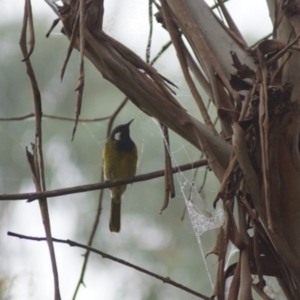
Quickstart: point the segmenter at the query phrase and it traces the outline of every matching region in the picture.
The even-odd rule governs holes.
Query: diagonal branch
[[[90,247],[84,245],[71,240],[65,240],[54,238],[53,237],[52,241],[59,243],[66,244],[72,247],[78,247],[84,249],[102,256],[102,258],[106,258],[134,269],[138,271],[160,280],[164,283],[166,283],[176,287],[200,298],[206,300],[210,300],[211,298],[193,290],[181,284],[174,281],[168,277],[164,277],[155,273],[133,264],[106,253],[100,250]],[[11,232],[7,232],[8,236],[17,237],[21,239],[33,240],[34,241],[46,241],[46,238],[38,237],[32,237]]]

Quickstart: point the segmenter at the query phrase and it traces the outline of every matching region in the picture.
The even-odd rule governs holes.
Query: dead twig
[[[84,249],[102,256],[102,258],[106,258],[134,269],[138,271],[160,280],[164,283],[166,283],[176,287],[200,298],[206,300],[210,300],[211,298],[189,288],[181,284],[174,281],[168,277],[164,277],[155,273],[133,264],[106,253],[102,251],[76,242],[71,240],[65,240],[54,238],[53,237],[52,241],[59,243],[66,244],[72,247],[78,247]],[[21,239],[25,239],[35,241],[46,241],[46,238],[40,237],[33,237],[19,234],[12,232],[7,232],[8,236],[16,237]]]
[[[132,178],[128,178],[120,180],[112,181],[108,181],[100,183],[91,184],[73,187],[61,189],[54,190],[50,190],[38,193],[28,193],[8,194],[4,194],[0,195],[0,200],[24,200],[28,199],[28,203],[39,198],[49,197],[54,197],[72,194],[85,192],[118,186],[130,183],[145,181],[156,178],[164,176],[166,170],[162,170],[140,175],[138,175]],[[202,160],[172,168],[172,172],[175,173],[181,172],[189,170],[203,166],[207,166],[208,164],[207,160]]]

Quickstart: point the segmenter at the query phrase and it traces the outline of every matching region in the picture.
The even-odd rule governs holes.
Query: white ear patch
[[[117,140],[120,140],[120,137],[121,133],[119,132],[117,132],[114,137],[116,141]]]

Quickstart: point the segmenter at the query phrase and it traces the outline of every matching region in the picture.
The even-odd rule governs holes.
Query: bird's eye
[[[118,131],[115,135],[115,140],[120,140],[120,137],[121,133],[119,132]]]

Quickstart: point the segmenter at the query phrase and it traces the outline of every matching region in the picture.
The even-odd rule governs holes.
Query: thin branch
[[[99,255],[103,258],[106,258],[116,262],[134,269],[138,271],[160,280],[164,283],[166,283],[185,291],[198,297],[206,300],[210,300],[211,298],[189,288],[181,284],[174,281],[168,277],[164,277],[155,273],[128,262],[124,260],[111,255],[104,252],[91,247],[89,247],[71,240],[65,240],[54,238],[53,237],[52,241],[59,243],[66,244],[72,247],[78,247],[90,251]],[[46,238],[38,237],[32,237],[19,234],[11,232],[7,232],[7,236],[17,237],[21,239],[24,239],[36,241],[46,241]]]
[[[165,170],[157,171],[145,174],[135,176],[132,178],[128,178],[120,180],[111,181],[107,181],[100,183],[84,185],[73,187],[61,189],[53,190],[49,190],[44,192],[38,193],[30,193],[8,194],[4,194],[0,195],[0,200],[24,200],[28,199],[28,203],[39,198],[48,197],[54,197],[72,194],[85,192],[118,186],[131,183],[144,181],[164,176]],[[189,170],[203,166],[209,165],[206,159],[182,165],[181,166],[172,168],[172,172],[175,173],[181,172]]]
[[[152,65],[156,62],[165,51],[172,45],[172,41],[167,42],[164,46],[163,45],[161,49],[153,59],[152,58],[151,65]]]
[[[21,121],[30,118],[35,117],[35,113],[29,113],[24,115],[15,117],[8,117],[0,118],[0,121]],[[42,114],[42,117],[45,118],[58,120],[67,121],[75,121],[75,118],[66,117],[53,115],[47,114]],[[95,118],[91,118],[83,119],[85,118],[78,119],[78,122],[95,122],[104,121],[109,119],[113,116],[105,116],[107,117]]]
[[[129,97],[125,97],[118,107],[117,108],[111,117],[107,127],[107,134],[106,136],[108,137],[112,129],[113,123],[116,117],[124,107],[129,99],[127,98]]]
[[[149,26],[149,33],[147,45],[146,50],[146,62],[148,63],[150,62],[150,58],[151,52],[150,54],[151,48],[152,39],[153,31],[153,11],[152,6],[153,0],[149,0],[148,7]]]
[[[99,194],[97,211],[92,229],[88,242],[88,247],[92,246],[93,242],[99,223],[102,210],[102,206],[104,191],[104,189],[101,189]],[[84,260],[82,266],[78,282],[77,282],[75,290],[72,299],[75,300],[77,296],[79,289],[82,283],[84,286],[84,277],[86,270],[89,258],[90,252],[91,251],[87,250],[84,256]],[[127,103],[128,99],[129,98],[125,97],[110,118],[107,128],[107,139],[109,135],[114,121],[118,115]],[[103,169],[101,171],[101,183],[104,180]]]
[[[266,35],[260,39],[250,46],[250,48],[254,48],[255,47],[263,41],[268,39],[274,34],[270,33]]]
[[[19,42],[25,64],[28,77],[29,77],[33,96],[35,115],[35,142],[32,146],[33,153],[32,154],[26,149],[28,161],[30,165],[31,172],[37,193],[42,192],[46,190],[45,174],[44,169],[42,133],[42,103],[38,83],[30,59],[30,57],[34,50],[35,42],[33,20],[31,2],[30,0],[26,0],[25,3],[23,23]],[[47,239],[47,243],[50,256],[54,283],[54,294],[55,300],[60,300],[61,298],[60,294],[58,272],[51,232],[51,227],[47,200],[44,196],[38,199],[44,228]],[[28,43],[27,36],[27,30],[29,30],[30,37]],[[27,46],[29,43],[29,51]]]

